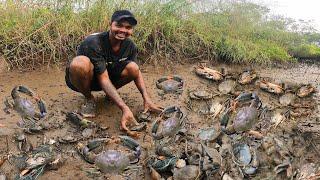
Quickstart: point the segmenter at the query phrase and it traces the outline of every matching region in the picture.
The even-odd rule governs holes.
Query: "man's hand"
[[[146,100],[144,103],[144,112],[150,111],[154,112],[159,113],[163,110],[163,108],[159,106],[154,104],[151,100]]]
[[[128,123],[132,123],[136,125],[138,124],[133,115],[133,114],[129,108],[128,108],[124,110],[123,109],[123,114],[121,118],[121,129],[125,131],[130,131],[127,126]]]

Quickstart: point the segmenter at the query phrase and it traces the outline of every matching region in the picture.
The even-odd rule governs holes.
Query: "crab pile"
[[[265,178],[278,179],[316,179],[320,177],[319,159],[308,156],[305,152],[312,151],[319,152],[317,145],[320,135],[319,129],[320,125],[319,120],[312,116],[316,106],[316,102],[313,97],[313,93],[317,91],[315,87],[309,84],[290,84],[259,76],[257,72],[247,69],[241,72],[228,72],[223,67],[220,71],[203,65],[195,67],[195,78],[201,78],[204,85],[194,89],[187,89],[186,81],[180,75],[162,76],[155,84],[161,99],[168,94],[177,95],[173,103],[165,108],[158,116],[149,112],[137,113],[137,121],[124,135],[114,136],[109,136],[107,132],[108,128],[84,118],[76,112],[67,112],[64,120],[57,126],[48,126],[47,108],[43,100],[26,86],[16,86],[5,102],[7,114],[14,110],[22,117],[17,127],[20,128],[13,139],[18,153],[10,153],[5,156],[0,156],[0,165],[9,163],[15,165],[18,172],[15,179],[35,179],[48,170],[57,169],[64,165],[65,160],[72,157],[87,165],[82,168],[89,178],[107,178],[112,175],[117,174],[126,179],[248,179],[252,178],[261,179]],[[46,137],[45,133],[53,129],[63,130],[58,137]],[[33,135],[44,135],[42,142],[36,144],[30,140]],[[303,163],[301,167],[296,165]]]

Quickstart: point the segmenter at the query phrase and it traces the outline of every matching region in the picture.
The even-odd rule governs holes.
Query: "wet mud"
[[[316,132],[302,134],[297,132],[297,124],[310,120],[320,126],[320,111],[319,107],[320,93],[320,66],[300,63],[286,67],[271,67],[257,66],[251,67],[259,74],[259,78],[269,78],[277,82],[304,84],[311,84],[319,90],[308,98],[315,105],[311,114],[301,117],[285,119],[275,127],[270,128],[271,122],[260,120],[254,129],[262,132],[263,138],[279,139],[285,143],[292,142],[288,146],[291,155],[292,173],[297,172],[304,165],[310,163],[320,164],[320,130],[316,128]],[[78,110],[84,100],[82,95],[71,90],[65,85],[63,68],[53,68],[55,69],[27,72],[20,72],[16,71],[8,72],[2,71],[0,75],[0,102],[4,101],[15,85],[25,85],[39,94],[46,103],[48,111],[47,119],[50,128],[39,134],[27,135],[34,147],[41,145],[45,139],[58,139],[66,134],[79,134],[66,120],[66,113]],[[199,77],[194,72],[194,64],[186,64],[176,66],[170,69],[145,65],[141,67],[148,92],[155,103],[163,107],[175,105],[180,107],[186,111],[188,115],[187,127],[190,133],[196,134],[199,130],[209,126],[208,117],[191,110],[188,106],[188,93],[193,90],[204,89],[217,93],[218,84]],[[139,164],[142,168],[130,172],[125,175],[96,175],[91,171],[94,166],[84,161],[75,149],[76,143],[72,143],[58,147],[65,161],[62,166],[56,170],[48,170],[38,179],[102,179],[106,178],[121,179],[150,179],[149,171],[146,167],[146,159],[153,149],[153,143],[151,133],[151,123],[149,123],[146,132],[141,132],[138,139],[143,149],[142,159]],[[103,92],[93,92],[97,102],[98,117],[89,119],[107,129],[104,136],[111,137],[125,134],[120,128],[121,111],[115,104],[106,98]],[[0,152],[2,156],[15,154],[19,153],[14,136],[20,129],[17,124],[21,118],[15,111],[8,113],[0,111],[0,134]],[[274,157],[276,152],[266,153],[268,146],[258,148],[258,154],[261,162],[255,175],[245,178],[262,179],[260,178],[275,179],[288,178],[286,174],[291,172],[282,173],[277,176],[273,168],[281,163],[270,160],[269,156]],[[161,95],[156,86],[156,82],[160,77],[177,74],[185,80],[184,89],[182,95]],[[133,82],[118,90],[120,95],[135,115],[143,110],[143,99]],[[10,180],[21,172],[9,161],[5,161],[0,167],[0,174],[5,174]],[[219,171],[215,177],[230,176],[236,179],[242,179],[241,175],[232,172],[234,167],[228,167],[231,162],[227,159],[221,169],[226,172]],[[278,96],[258,90],[258,94],[264,104],[274,106],[278,100]],[[215,64],[209,66],[215,69],[225,68],[226,72],[240,72],[249,67],[238,65]],[[240,91],[255,91],[260,88],[254,85],[240,87]],[[234,96],[217,96],[216,100],[221,102]],[[106,149],[120,147],[112,145],[106,145]],[[278,157],[281,161],[284,157]],[[311,138],[312,142],[306,141]],[[0,106],[4,108],[3,102]],[[293,176],[297,178],[302,175]]]

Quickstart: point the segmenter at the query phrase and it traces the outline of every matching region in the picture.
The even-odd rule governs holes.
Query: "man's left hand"
[[[158,113],[162,112],[163,108],[161,106],[155,105],[152,101],[148,100],[149,101],[145,101],[144,104],[144,112],[145,112],[149,111]]]

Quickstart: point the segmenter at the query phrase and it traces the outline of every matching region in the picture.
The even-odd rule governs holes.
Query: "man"
[[[90,91],[99,91],[103,90],[108,98],[109,98],[122,110],[121,125],[123,130],[128,131],[126,124],[130,121],[134,121],[134,117],[132,112],[119,95],[116,89],[117,89],[133,81],[142,95],[144,102],[144,110],[148,112],[148,110],[157,112],[161,111],[160,107],[154,104],[151,100],[147,92],[143,78],[138,66],[135,62],[137,54],[137,47],[129,38],[132,34],[137,21],[132,13],[127,10],[115,11],[112,16],[109,31],[101,33],[97,33],[90,35],[81,43],[76,56],[70,63],[66,69],[66,84],[73,90],[81,93],[85,96],[86,102],[81,107],[80,111],[83,117],[95,117],[96,113],[96,106],[94,97]]]

